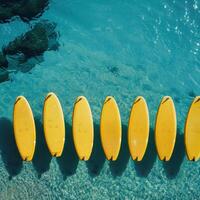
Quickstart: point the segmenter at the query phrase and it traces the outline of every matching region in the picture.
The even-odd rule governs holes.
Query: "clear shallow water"
[[[48,8],[40,18],[32,21],[28,24],[17,18],[8,23],[0,24],[0,45],[4,46],[19,35],[29,30],[31,25],[43,19],[47,19],[57,24],[56,29],[59,33],[59,40],[60,46],[58,51],[45,51],[43,62],[39,63],[28,73],[19,72],[11,74],[11,80],[0,84],[0,93],[1,97],[0,110],[1,115],[0,122],[1,131],[0,142],[0,199],[98,199],[198,199],[200,194],[199,181],[200,164],[188,162],[185,157],[183,143],[183,128],[188,107],[194,96],[200,94],[200,57],[199,53],[200,49],[200,1],[151,1],[138,2],[134,1],[67,1],[61,0],[59,1],[50,1]],[[37,142],[35,158],[32,163],[22,163],[17,153],[12,134],[12,114],[13,104],[17,95],[25,95],[30,103],[36,119],[37,131]],[[60,98],[65,115],[67,128],[66,144],[63,156],[59,159],[51,159],[46,148],[42,133],[41,117],[44,98],[49,91],[55,92]],[[163,95],[170,95],[174,98],[178,120],[178,135],[174,153],[171,161],[165,164],[159,161],[156,154],[153,139],[153,132],[156,110]],[[149,144],[145,158],[141,163],[135,163],[130,159],[126,142],[126,132],[129,113],[132,102],[137,95],[143,95],[146,99],[149,107],[152,127]],[[79,94],[87,97],[91,105],[95,124],[95,143],[94,150],[91,160],[87,162],[78,162],[71,140],[71,118],[74,100]],[[98,138],[99,119],[103,100],[108,95],[113,95],[116,99],[120,109],[124,131],[121,152],[117,162],[111,163],[105,160]]]

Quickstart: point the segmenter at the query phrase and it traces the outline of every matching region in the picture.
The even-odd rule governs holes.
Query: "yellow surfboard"
[[[52,156],[58,157],[61,156],[61,155],[63,151],[65,140],[65,126],[64,117],[61,105],[58,98],[57,97],[54,93],[49,93],[46,97],[44,104],[43,113],[43,119],[44,133],[48,148]]]
[[[189,160],[196,161],[199,159],[200,155],[200,96],[197,96],[193,101],[191,105],[186,119],[185,128],[185,135],[184,139],[185,141],[186,153]]]
[[[89,104],[87,100],[84,96],[79,96],[76,100],[74,106],[72,121],[73,134],[73,138],[75,146],[76,151],[80,160],[88,160],[90,157],[92,151],[93,145],[94,134],[93,121],[91,110]]]
[[[160,160],[166,161],[170,160],[171,156],[172,155],[176,139],[176,132],[177,126],[176,117],[176,113],[174,104],[172,98],[168,96],[164,96],[162,100],[159,107],[157,114],[155,128],[155,141],[158,154]]]
[[[30,106],[28,102],[25,97],[21,96],[20,96],[16,99],[14,107],[13,116],[14,133],[16,144],[18,148],[20,154],[23,160],[27,161],[31,161],[34,155],[35,150],[36,138],[36,132],[34,119],[32,111]]]
[[[113,161],[117,159],[120,149],[121,145],[121,141],[122,133],[121,122],[119,110],[116,102],[114,98],[110,96],[109,96],[105,99],[101,114],[100,125],[100,133],[102,146],[107,159],[109,160],[113,160]]]
[[[129,120],[128,131],[128,142],[129,150],[131,154],[132,159],[137,161],[141,161],[145,153],[147,147],[149,135],[149,114],[147,105],[145,99],[142,97],[140,96],[136,98],[132,106],[132,107]]]

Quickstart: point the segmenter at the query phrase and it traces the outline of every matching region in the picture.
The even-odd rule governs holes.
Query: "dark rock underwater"
[[[39,18],[49,5],[49,0],[10,0],[8,1],[4,0],[0,0],[0,23],[9,23],[11,19],[16,19],[16,15],[23,21],[30,24],[30,28],[27,32],[20,35],[6,45],[2,47],[2,50],[0,52],[0,82],[3,82],[9,80],[9,73],[14,73],[18,71],[25,72],[29,72],[35,65],[40,63],[44,60],[42,55],[47,51],[54,50],[54,51],[58,50],[59,46],[58,39],[59,34],[56,30],[56,23],[45,20],[37,20],[37,22],[31,23],[32,20]]]
[[[42,15],[42,14],[45,10],[47,7],[49,3],[49,0],[7,0],[0,0],[0,23],[4,23],[7,22],[12,18],[16,16],[18,16],[24,21],[29,21]]]

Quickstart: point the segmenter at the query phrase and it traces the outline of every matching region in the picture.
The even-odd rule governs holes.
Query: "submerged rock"
[[[23,21],[28,21],[32,19],[40,16],[45,10],[49,3],[49,0],[9,0],[0,0],[0,22],[5,22],[9,20],[13,17],[15,16],[19,16]]]
[[[2,60],[0,56],[0,63],[2,62],[3,64],[3,58],[7,60],[5,61],[4,62],[4,67],[6,67],[6,61],[8,62],[7,67],[9,62],[9,65],[8,70],[14,72],[12,71],[18,72],[16,71],[26,72],[30,71],[35,65],[41,63],[44,59],[43,60],[43,55],[45,51],[54,50],[58,50],[59,45],[58,40],[58,34],[55,29],[56,29],[56,24],[54,23],[50,23],[50,22],[46,20],[35,24],[30,31],[29,31],[24,34],[19,36],[8,44],[8,45],[3,47]]]
[[[5,55],[18,55],[22,54],[24,58],[24,60],[29,59],[29,58],[42,55],[45,51],[50,50],[52,50],[52,40],[53,42],[53,50],[58,49],[59,45],[57,39],[58,35],[55,30],[56,26],[56,24],[55,23],[51,23],[47,21],[44,21],[37,23],[32,29],[23,35],[19,36],[15,40],[10,42],[7,46],[3,48],[3,51]]]
[[[59,46],[58,39],[58,34],[55,29],[56,29],[56,24],[44,20],[34,25],[31,30],[19,36],[12,41],[7,45],[3,47],[2,52],[0,52],[0,83],[9,80],[9,73],[14,73],[18,71],[27,72],[31,70],[35,65],[40,63],[44,60],[43,55],[45,51],[52,50],[57,50]],[[18,16],[24,21],[29,21],[36,18],[40,17],[45,10],[48,6],[50,0],[0,0],[0,23],[8,22],[14,17]]]

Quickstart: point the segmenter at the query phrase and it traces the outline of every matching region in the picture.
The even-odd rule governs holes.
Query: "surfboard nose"
[[[50,92],[46,95],[45,100],[47,100],[49,98],[54,95],[55,97],[56,95],[52,92]]]
[[[104,104],[111,100],[113,97],[111,96],[107,96],[104,102]]]

